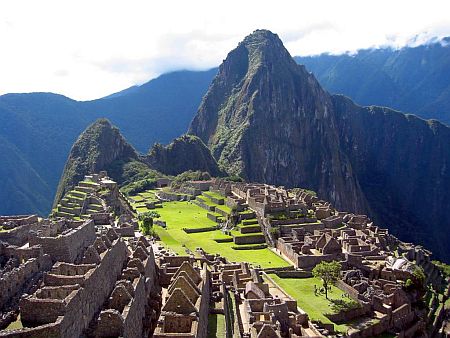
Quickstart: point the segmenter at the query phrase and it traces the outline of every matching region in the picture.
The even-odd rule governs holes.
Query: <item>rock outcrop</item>
[[[300,186],[317,191],[319,196],[330,201],[338,208],[356,212],[367,212],[378,223],[390,227],[402,240],[420,242],[431,248],[442,258],[450,259],[450,255],[445,245],[450,239],[448,229],[450,222],[445,215],[445,210],[450,210],[450,153],[446,148],[450,142],[450,129],[437,122],[432,122],[384,108],[359,106],[343,96],[333,96],[323,90],[313,75],[293,60],[277,35],[265,30],[257,30],[242,41],[235,50],[231,51],[221,66],[189,128],[189,132],[198,136],[208,145],[219,164],[231,173],[240,175],[248,180],[290,186]]]
[[[196,170],[206,172],[213,176],[219,176],[222,174],[215,159],[212,156],[210,151],[200,138],[192,135],[184,135],[173,140],[169,145],[165,146],[158,143],[153,146],[146,157],[144,157],[144,162],[146,163],[152,168],[168,175],[177,175],[188,170]]]

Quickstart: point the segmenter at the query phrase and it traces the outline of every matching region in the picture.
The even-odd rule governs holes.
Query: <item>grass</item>
[[[17,330],[23,328],[22,321],[21,323],[20,313],[15,321],[10,323],[6,329],[7,330]]]
[[[219,230],[197,233],[186,234],[181,228],[202,228],[216,225],[216,223],[206,217],[207,211],[192,203],[191,202],[164,202],[162,208],[157,211],[161,215],[160,219],[165,221],[167,225],[167,230],[155,225],[155,230],[164,244],[177,253],[182,255],[186,254],[186,247],[194,252],[197,247],[200,247],[207,252],[213,254],[217,253],[231,261],[236,262],[241,262],[245,261],[265,268],[274,267],[284,267],[290,264],[268,249],[242,250],[233,250],[234,243],[230,242],[220,243],[215,242],[214,239],[225,238],[230,238],[230,236],[224,234]]]
[[[197,196],[197,199],[198,201],[203,203],[209,206],[216,206],[218,205],[214,203],[210,200],[208,198]]]
[[[231,214],[232,211],[231,208],[226,205],[220,205],[215,207],[217,208],[215,209],[219,209],[223,211],[228,214]]]
[[[206,191],[208,192],[203,192],[202,194],[208,197],[212,197],[218,199],[224,199],[226,198],[222,195],[216,192],[210,191]]]
[[[270,274],[269,276],[292,297],[297,300],[298,306],[308,314],[311,320],[316,320],[325,323],[330,323],[335,325],[335,330],[345,333],[350,326],[343,324],[338,325],[329,320],[324,314],[327,313],[333,313],[333,303],[325,298],[325,295],[320,294],[314,295],[314,284],[318,288],[322,287],[322,282],[318,279],[312,277],[310,278],[281,278],[274,274]],[[341,301],[344,292],[335,286],[331,286],[331,291],[328,292],[329,299],[334,300]]]
[[[225,337],[226,335],[225,316],[222,314],[209,314],[208,317],[208,333],[207,337],[209,338],[220,337]]]

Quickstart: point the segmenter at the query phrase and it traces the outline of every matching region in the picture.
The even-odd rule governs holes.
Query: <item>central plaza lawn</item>
[[[343,324],[339,325],[334,323],[324,316],[325,313],[333,313],[332,306],[332,302],[326,299],[324,294],[314,294],[314,284],[318,288],[322,287],[322,283],[320,279],[314,278],[281,278],[274,274],[269,274],[270,277],[287,293],[292,297],[297,300],[298,307],[300,308],[308,314],[311,320],[317,320],[323,323],[329,323],[334,324],[336,330],[345,333],[350,326]],[[331,291],[328,292],[328,298],[334,300],[340,301],[348,298],[344,298],[341,296],[345,293],[335,286],[331,286]]]
[[[162,203],[162,207],[157,210],[161,217],[159,219],[165,221],[167,225],[166,229],[156,225],[154,227],[162,242],[171,249],[181,255],[186,255],[186,250],[182,245],[194,252],[199,246],[208,253],[213,254],[217,253],[233,262],[248,262],[255,265],[259,265],[263,268],[289,266],[289,263],[267,248],[263,249],[247,250],[235,250],[231,247],[235,245],[233,242],[221,243],[217,243],[214,239],[230,238],[219,230],[187,234],[182,228],[201,228],[215,226],[215,222],[207,218],[207,211],[192,203],[184,202],[166,202]]]

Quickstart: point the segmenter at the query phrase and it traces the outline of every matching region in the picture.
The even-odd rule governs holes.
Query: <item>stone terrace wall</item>
[[[55,323],[43,325],[38,327],[32,328],[25,328],[17,330],[0,331],[0,337],[5,338],[60,338],[60,323],[63,317],[59,317]]]
[[[30,239],[30,245],[42,245],[44,252],[52,257],[53,261],[60,261],[72,263],[76,261],[76,259],[82,255],[86,248],[94,242],[96,238],[94,221],[90,220],[84,223],[80,226],[71,230],[67,233],[56,237],[35,237]]]
[[[30,259],[23,263],[17,268],[1,276],[0,281],[0,309],[13,297],[18,293],[22,291],[23,287],[32,277],[37,275],[41,271],[50,269],[51,265],[51,261],[50,257],[46,256],[41,256],[39,257]]]
[[[117,279],[121,272],[123,264],[127,257],[127,248],[124,242],[120,238],[114,242],[112,248],[101,254],[102,260],[94,271],[89,271],[90,277],[86,279],[84,287],[77,290],[64,309],[64,317],[59,317],[55,323],[24,330],[17,330],[12,334],[4,335],[0,334],[1,337],[38,337],[43,332],[42,337],[79,337],[88,326],[95,313],[101,308],[114,286]],[[32,306],[27,306],[28,299],[23,299],[25,311],[29,311],[29,313],[21,313],[25,317],[30,316],[35,317],[39,315],[32,311],[42,311],[43,313],[39,314],[43,319],[46,314],[50,312],[52,304],[48,303],[48,309],[38,309]],[[44,303],[48,300],[44,299]]]
[[[210,273],[205,264],[202,273],[202,280],[203,278],[202,285],[201,291],[202,290],[201,300],[199,310],[199,316],[197,334],[197,338],[207,338],[208,321],[209,307],[211,290],[210,292]]]
[[[61,324],[61,337],[78,337],[88,325],[93,316],[102,306],[105,300],[112,290],[118,277],[121,274],[123,262],[127,259],[127,249],[125,243],[119,238],[110,250],[106,251],[101,262],[86,282],[83,289],[80,290],[68,305],[66,310],[66,314]]]
[[[144,318],[145,314],[145,310],[148,303],[148,298],[151,293],[157,289],[157,274],[155,260],[152,248],[148,247],[149,254],[144,263],[144,274],[139,279],[134,288],[135,290],[133,299],[129,305],[123,310],[124,324],[123,337],[141,337],[143,330],[143,319],[148,320]]]
[[[360,300],[358,298],[359,292],[351,286],[347,284],[341,280],[338,280],[336,283],[336,287],[337,287],[348,294],[350,298],[351,298],[356,301]]]
[[[39,223],[32,223],[28,224],[21,225],[13,229],[6,231],[0,233],[0,240],[9,244],[14,245],[21,246],[28,242],[30,235],[30,231],[35,231],[39,229],[40,225]]]
[[[371,308],[370,304],[367,303],[358,308],[352,309],[345,311],[341,311],[335,314],[326,314],[324,315],[332,321],[338,323],[343,323],[351,321],[352,319],[364,316],[370,312]]]

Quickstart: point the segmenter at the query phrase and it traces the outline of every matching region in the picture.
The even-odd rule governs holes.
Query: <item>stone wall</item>
[[[358,298],[359,292],[351,286],[347,284],[343,281],[342,280],[338,280],[336,283],[336,287],[337,287],[349,295],[349,297],[356,301],[357,301],[360,299]]]
[[[9,338],[61,338],[60,331],[60,324],[63,318],[64,317],[59,317],[55,323],[48,324],[32,328],[25,328],[18,330],[0,331],[0,337]]]
[[[386,331],[389,327],[389,322],[387,316],[383,316],[378,323],[375,323],[359,330],[357,330],[347,334],[346,337],[351,338],[369,338],[377,336]]]
[[[23,288],[30,279],[40,274],[40,272],[48,270],[51,268],[51,260],[49,256],[40,254],[33,258],[28,259],[18,267],[0,276],[0,309],[2,309],[16,294],[24,292]],[[12,256],[10,251],[8,256]]]
[[[84,286],[67,306],[66,315],[61,323],[61,337],[70,337],[79,336],[88,325],[92,317],[101,307],[113,288],[116,281],[122,270],[122,262],[124,262],[127,256],[127,250],[126,246],[122,240],[118,239],[110,250],[106,251],[101,262],[86,282]],[[96,298],[91,296],[96,294]]]
[[[201,292],[202,292],[201,297],[198,316],[198,320],[197,337],[200,338],[206,338],[207,336],[208,322],[209,308],[211,289],[210,291],[211,286],[210,279],[210,272],[204,264],[201,275],[202,279]]]
[[[323,261],[329,262],[335,260],[339,260],[339,259],[338,255],[330,254],[328,255],[298,255],[297,263],[297,267],[302,268],[312,268],[319,263]]]
[[[52,257],[53,261],[60,261],[73,263],[84,253],[85,249],[93,243],[96,238],[94,222],[90,220],[84,223],[80,226],[71,230],[64,234],[53,237],[37,237],[30,238],[30,245],[41,245],[45,254],[48,254]]]
[[[77,289],[70,294],[69,298],[65,298],[64,307],[64,316],[61,320],[57,319],[53,328],[52,326],[52,333],[56,337],[78,337],[88,326],[95,313],[100,309],[113,288],[116,281],[122,270],[123,263],[126,259],[128,254],[125,243],[121,239],[117,239],[113,244],[111,248],[102,253],[102,259],[95,269],[88,272],[89,276],[86,280],[82,288]],[[23,321],[32,320],[45,321],[45,317],[51,312],[54,305],[57,304],[56,299],[34,298],[30,297],[22,299],[21,304],[21,315]],[[42,331],[42,326],[27,330],[17,330],[14,335],[9,337],[34,337],[33,330],[37,332]],[[39,299],[41,304],[37,306]],[[39,291],[34,295],[38,295]]]
[[[24,245],[29,240],[31,231],[35,231],[39,229],[40,226],[38,222],[34,223],[24,224],[7,231],[0,232],[0,241],[13,245],[20,246]]]
[[[335,314],[325,314],[325,316],[335,323],[345,323],[350,321],[353,319],[364,316],[370,313],[371,309],[371,308],[370,304],[366,303],[368,304],[362,304],[361,307],[356,308],[345,311],[341,311]]]
[[[244,236],[237,236],[233,237],[234,243],[237,244],[241,245],[242,244],[258,244],[262,242],[265,242],[265,238],[264,235],[248,235]]]

